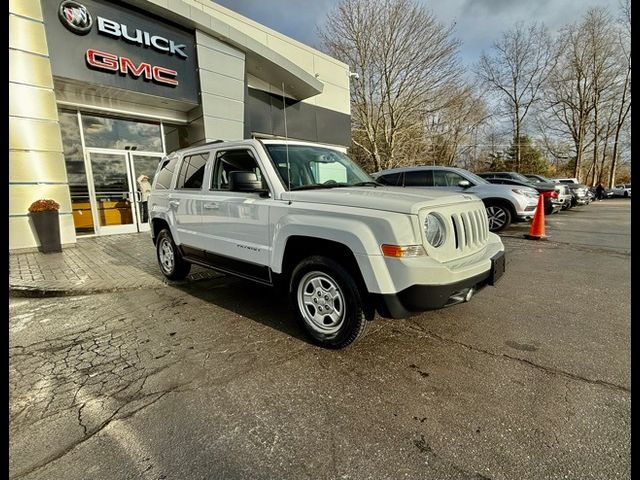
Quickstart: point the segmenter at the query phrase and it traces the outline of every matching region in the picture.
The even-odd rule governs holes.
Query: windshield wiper
[[[304,190],[317,189],[328,189],[332,188],[336,186],[335,184],[323,185],[325,184],[308,184],[300,186],[290,188],[290,191]]]
[[[361,182],[358,182],[354,184],[350,185],[351,186],[385,186],[381,183],[376,181],[365,181]]]

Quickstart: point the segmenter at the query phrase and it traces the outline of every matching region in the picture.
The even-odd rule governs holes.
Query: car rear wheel
[[[489,222],[489,231],[494,232],[500,231],[509,226],[512,220],[511,213],[507,207],[503,205],[499,204],[490,204],[486,206],[486,210]]]
[[[292,274],[290,288],[291,299],[296,311],[296,317],[314,341],[324,347],[337,349],[346,347],[363,335],[368,322],[365,317],[365,307],[363,297],[352,275],[336,261],[322,256],[313,256],[301,261],[294,270]]]
[[[176,246],[172,238],[171,234],[168,229],[163,229],[158,235],[156,243],[157,257],[160,268],[165,277],[171,280],[183,280],[189,273],[191,268],[191,264],[184,260],[179,250]]]
[[[624,196],[626,199],[629,195],[627,191],[625,191],[623,195],[624,195]]]

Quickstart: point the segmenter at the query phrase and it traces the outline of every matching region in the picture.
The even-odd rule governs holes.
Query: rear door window
[[[209,155],[208,151],[200,154],[185,156],[181,166],[176,185],[176,189],[201,189],[203,181],[205,168]]]
[[[398,186],[403,184],[401,183],[402,177],[402,173],[398,172],[399,173],[392,173],[383,175],[377,178],[379,182],[385,185],[392,186]]]
[[[428,186],[433,186],[432,172],[429,170],[417,170],[415,171],[405,172],[404,177],[404,187],[417,186],[423,187]]]

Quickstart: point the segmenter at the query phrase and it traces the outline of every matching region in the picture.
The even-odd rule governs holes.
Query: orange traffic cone
[[[544,197],[540,193],[537,207],[532,221],[530,227],[529,234],[525,234],[524,237],[528,239],[537,240],[548,240],[547,236],[545,235],[544,204]]]

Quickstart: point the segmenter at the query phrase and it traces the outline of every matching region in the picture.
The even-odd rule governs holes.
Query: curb
[[[51,287],[45,288],[32,285],[9,284],[9,297],[20,298],[48,298],[89,295],[108,293],[119,292],[175,286],[185,285],[215,279],[226,276],[222,274],[213,275],[208,274],[206,275],[198,275],[192,278],[186,280],[178,281],[161,280],[160,283],[139,285],[124,287],[115,286],[99,288],[59,288]]]
[[[95,289],[66,289],[44,288],[29,286],[21,286],[9,285],[9,297],[20,298],[48,298],[89,295],[115,292],[122,291],[135,290],[145,288],[156,288],[161,285],[149,286],[141,286],[126,288],[121,288],[115,287]],[[170,284],[165,284],[162,286],[167,286]]]

